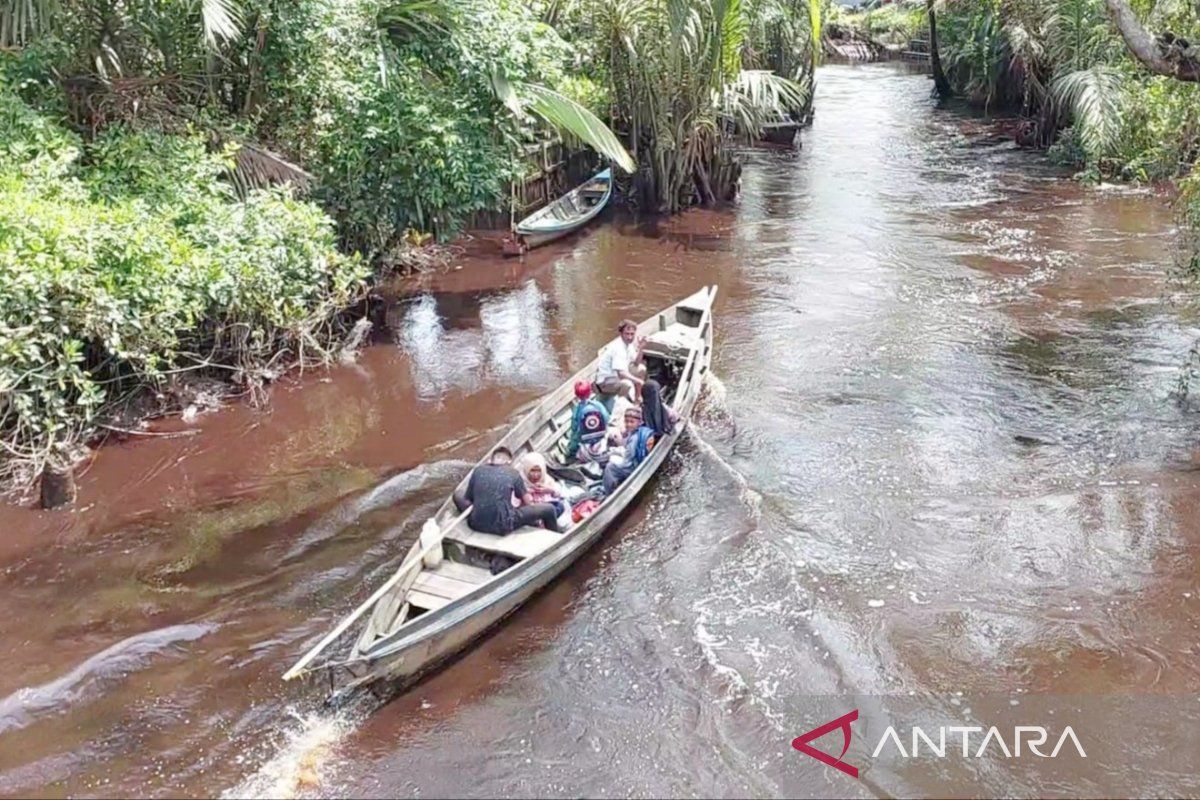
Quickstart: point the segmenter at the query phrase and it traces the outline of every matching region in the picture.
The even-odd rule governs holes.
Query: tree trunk
[[[1200,59],[1194,55],[1195,49],[1190,48],[1186,51],[1174,45],[1173,39],[1166,39],[1165,47],[1143,26],[1132,9],[1125,0],[1106,0],[1108,11],[1130,51],[1139,61],[1153,72],[1187,82],[1200,82]]]
[[[941,97],[949,97],[954,93],[943,69],[940,57],[937,35],[936,13],[934,7],[934,0],[926,0],[926,7],[929,25],[929,44],[931,67],[937,93]]]
[[[55,466],[47,465],[42,472],[40,498],[41,508],[50,509],[73,503],[76,496],[76,488],[73,474],[70,466]]]
[[[695,168],[695,182],[702,200],[702,204],[706,206],[711,206],[715,205],[717,201],[706,170],[701,162],[697,161]]]

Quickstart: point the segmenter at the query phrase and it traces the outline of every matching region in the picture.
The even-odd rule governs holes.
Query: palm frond
[[[210,47],[214,48],[221,44],[234,40],[240,35],[243,19],[243,12],[237,0],[201,0],[200,8],[204,39]]]
[[[821,44],[823,32],[823,26],[821,0],[809,0],[808,7],[808,14],[810,23],[811,37],[810,43],[814,68],[819,65],[821,53]]]
[[[1097,61],[1112,40],[1107,15],[1100,0],[1054,0],[1047,5],[1046,35],[1048,55],[1053,62],[1073,70],[1078,69]]]
[[[749,132],[757,132],[766,123],[788,117],[792,110],[802,107],[808,100],[808,87],[766,70],[742,70],[735,81],[726,86],[718,101],[721,115],[735,121],[740,129]]]
[[[420,36],[432,33],[447,33],[454,25],[453,9],[443,0],[392,0],[380,9],[378,16],[378,24],[394,36]]]
[[[1102,65],[1063,74],[1054,80],[1050,88],[1052,97],[1064,108],[1069,110],[1080,145],[1090,160],[1095,161],[1111,151],[1120,135],[1125,95],[1123,77],[1115,69]]]
[[[558,129],[568,132],[600,153],[614,161],[627,172],[632,173],[636,170],[636,163],[616,136],[606,125],[586,108],[573,100],[546,87],[527,83],[517,83],[514,87],[524,107]]]
[[[742,0],[718,0],[713,9],[717,15],[719,30],[719,44],[720,76],[723,81],[730,79],[737,75],[741,68],[742,50],[748,30],[747,20],[743,8]]]
[[[236,153],[233,167],[229,170],[228,177],[239,197],[243,198],[251,191],[265,188],[276,185],[291,184],[300,192],[307,192],[315,180],[314,176],[303,169],[264,147],[249,143],[241,143]]]
[[[522,102],[513,84],[509,81],[501,68],[498,66],[493,68],[490,78],[493,91],[497,97],[513,114],[519,118],[525,116],[525,110]]]

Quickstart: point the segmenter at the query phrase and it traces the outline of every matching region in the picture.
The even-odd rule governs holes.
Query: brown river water
[[[988,120],[934,106],[926,77],[875,64],[820,70],[815,122],[798,152],[750,152],[738,206],[641,226],[613,217],[582,236],[515,261],[482,260],[407,287],[358,361],[277,385],[267,411],[236,405],[198,419],[199,436],[143,438],[103,448],[85,473],[75,511],[0,510],[0,794],[57,796],[200,795],[639,796],[1200,794],[1200,515],[1200,418],[1172,394],[1200,320],[1171,281],[1173,218],[1167,202],[1145,191],[1078,185],[1039,154],[1015,149]],[[339,710],[323,709],[320,683],[283,684],[278,677],[303,650],[395,568],[420,524],[469,466],[525,408],[592,357],[622,316],[641,318],[705,284],[719,284],[715,372],[693,429],[638,503],[591,553],[470,653],[387,704],[368,697]],[[874,758],[875,742],[888,722],[981,720],[1058,728],[1070,721],[1089,758]],[[855,708],[863,710],[847,760],[862,770],[858,781],[791,749],[792,738]]]

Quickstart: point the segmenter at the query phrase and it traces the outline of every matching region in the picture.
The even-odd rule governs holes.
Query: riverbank
[[[673,213],[696,204],[714,206],[736,194],[735,133],[808,112],[820,23],[797,7],[779,8],[782,37],[766,42],[754,8],[695,0],[683,16],[652,5],[619,19],[621,48],[569,13],[551,24],[527,6],[492,2],[381,9],[371,2],[312,0],[281,21],[259,3],[161,9],[152,24],[129,20],[129,9],[82,1],[78,8],[47,7],[34,14],[0,19],[0,132],[8,145],[0,157],[0,197],[8,214],[0,223],[0,489],[40,487],[43,506],[68,505],[74,497],[73,469],[98,438],[141,435],[138,419],[172,413],[190,415],[230,385],[253,396],[293,366],[321,365],[347,356],[366,333],[357,310],[369,280],[424,251],[415,244],[453,239],[470,219],[526,209],[530,181],[547,200],[568,188],[550,165],[549,130],[568,133],[632,176],[621,188],[643,213]],[[589,106],[606,115],[643,157],[641,168]],[[541,153],[542,163],[530,170],[529,153]]]

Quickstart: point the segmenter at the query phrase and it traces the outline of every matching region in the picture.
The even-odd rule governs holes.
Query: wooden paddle
[[[308,664],[330,644],[344,633],[351,625],[403,579],[411,570],[414,565],[419,566],[423,564],[426,555],[442,545],[445,532],[452,529],[462,521],[472,510],[471,505],[441,530],[441,536],[417,554],[415,558],[408,558],[398,569],[395,574],[306,654],[282,676],[286,682],[303,674]]]

